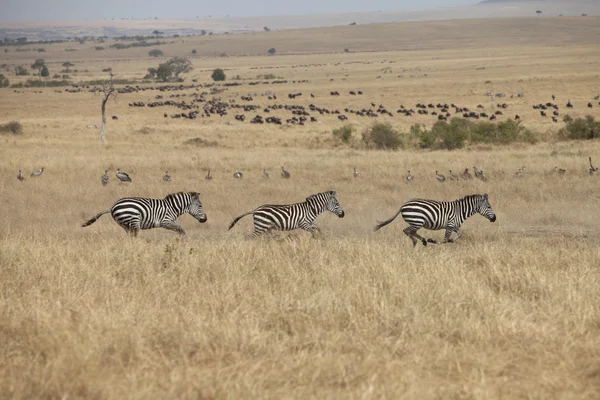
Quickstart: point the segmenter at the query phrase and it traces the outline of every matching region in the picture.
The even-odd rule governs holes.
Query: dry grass
[[[302,91],[306,94],[292,103],[309,104],[307,93],[315,92],[320,106],[454,101],[473,107],[482,100],[485,79],[494,81],[494,91],[525,92],[526,98],[512,100],[510,110],[524,115],[525,123],[545,136],[543,143],[442,152],[409,151],[383,152],[338,148],[330,131],[341,124],[333,116],[304,127],[279,128],[230,122],[233,118],[187,121],[162,118],[164,110],[130,109],[127,102],[151,100],[156,93],[124,95],[107,107],[120,120],[108,122],[108,147],[102,147],[96,131],[84,127],[99,120],[100,97],[89,94],[56,93],[50,90],[0,90],[0,123],[16,120],[23,124],[23,136],[0,136],[0,185],[3,205],[0,244],[0,392],[11,398],[533,398],[597,399],[600,395],[599,226],[598,178],[584,174],[589,154],[600,164],[600,144],[552,141],[556,127],[529,114],[530,105],[546,99],[553,93],[582,105],[592,94],[598,63],[598,46],[544,47],[482,47],[471,49],[449,48],[442,51],[367,53],[276,57],[236,57],[196,60],[192,76],[207,80],[206,68],[227,67],[247,77],[274,70],[249,69],[268,65],[291,82],[275,88],[282,103],[286,93]],[[494,225],[477,215],[465,223],[461,240],[455,244],[413,248],[403,233],[401,219],[377,232],[371,232],[376,220],[390,217],[404,201],[414,197],[450,199],[487,191],[499,220]],[[86,229],[78,225],[125,195],[158,196],[181,190],[200,190],[209,223],[201,225],[187,215],[180,219],[189,236],[181,241],[166,230],[142,231],[137,240],[130,239],[107,215]],[[347,216],[341,220],[328,213],[316,220],[325,233],[318,240],[303,232],[246,242],[243,237],[252,230],[249,216],[227,232],[230,219],[263,203],[289,203],[326,189],[336,189]],[[484,170],[490,182],[435,182],[434,171],[460,170],[475,165]],[[384,60],[396,70],[427,69],[428,77],[375,78]],[[140,74],[156,60],[110,61],[125,76]],[[329,90],[361,89],[366,92],[362,99],[326,96]],[[270,86],[231,88],[223,97],[274,89]],[[121,186],[114,181],[116,167],[131,173],[133,184]],[[15,179],[18,168],[27,173],[44,166],[41,178]],[[184,141],[197,137],[218,143],[213,147],[186,145]],[[99,180],[105,168],[111,168],[111,184],[102,188]],[[388,120],[402,131],[417,121]],[[289,181],[278,177],[281,164],[293,174]],[[403,180],[408,168],[417,179],[411,185]],[[237,168],[246,174],[244,180],[234,180],[231,175]],[[522,164],[528,167],[522,179],[513,176]],[[260,179],[264,167],[273,174],[269,182]],[[213,182],[203,180],[207,167],[213,169]],[[174,179],[168,184],[160,178],[167,169]],[[556,165],[568,171],[560,177],[551,172]],[[101,67],[86,61],[93,77]],[[354,165],[363,174],[359,179],[351,178]],[[350,121],[362,129],[370,120]],[[301,64],[323,64],[316,67],[291,68]],[[474,66],[486,66],[480,77]],[[442,232],[424,232],[439,239]],[[307,78],[308,84],[290,83]],[[573,114],[586,114],[580,106]]]

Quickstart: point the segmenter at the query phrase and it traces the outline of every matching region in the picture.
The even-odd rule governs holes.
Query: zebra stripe
[[[113,218],[125,231],[136,237],[139,229],[148,229],[160,227],[174,231],[184,235],[185,231],[174,221],[182,214],[187,213],[191,215],[201,223],[207,222],[207,218],[199,198],[200,193],[196,192],[180,192],[167,195],[164,199],[144,198],[139,197],[123,198],[117,201],[110,209],[103,211],[83,224],[82,227],[89,226],[103,215],[110,212]]]
[[[437,230],[446,229],[444,242],[454,242],[460,238],[462,234],[460,227],[465,220],[476,213],[480,214],[492,222],[496,222],[496,217],[488,200],[488,194],[483,195],[470,195],[460,199],[450,202],[442,202],[433,200],[419,199],[410,200],[403,205],[396,214],[389,219],[382,222],[378,221],[375,231],[390,223],[400,214],[409,225],[403,231],[412,241],[415,246],[418,238],[425,247],[427,242],[436,243],[438,242],[432,239],[426,239],[416,233],[420,229]],[[457,235],[455,239],[451,239],[451,235],[454,231]]]
[[[254,230],[248,237],[250,238],[258,236],[268,231],[272,230],[291,231],[289,230],[301,229],[312,232],[320,230],[314,223],[314,220],[325,211],[329,211],[341,218],[345,216],[342,207],[336,198],[336,191],[329,191],[308,196],[305,202],[287,205],[263,205],[252,211],[243,214],[235,218],[229,226],[231,230],[239,220],[247,215],[253,215],[254,219]]]

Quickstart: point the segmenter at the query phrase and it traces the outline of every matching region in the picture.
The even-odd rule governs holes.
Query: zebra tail
[[[243,214],[235,218],[230,224],[228,230],[232,229],[237,222],[244,217],[251,214],[254,214],[255,210],[254,210]]]
[[[98,214],[94,217],[81,225],[81,227],[86,227],[92,224],[98,220],[101,216],[107,213],[111,212],[111,210],[109,209],[104,211],[103,211]]]
[[[397,213],[390,218],[384,221],[376,221],[378,222],[374,229],[374,231],[376,231],[392,222],[401,212],[401,209],[399,209]]]

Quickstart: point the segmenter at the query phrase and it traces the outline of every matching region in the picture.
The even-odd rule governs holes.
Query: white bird
[[[132,181],[128,174],[125,172],[120,171],[120,169],[117,169],[116,176],[121,182],[132,182]]]
[[[360,174],[357,170],[355,166],[354,169],[353,174],[354,178],[356,178],[360,176]]]
[[[446,179],[444,175],[443,174],[439,174],[437,170],[436,171],[436,179],[440,182],[444,182]]]
[[[449,170],[449,179],[452,180],[459,180],[459,177],[455,174],[451,171],[453,170]]]
[[[29,176],[32,177],[37,177],[41,176],[44,171],[44,167],[40,168],[42,169],[32,172],[33,173]]]
[[[406,179],[408,182],[412,182],[414,179],[413,175],[411,173],[409,169],[408,171],[408,175],[407,173]]]
[[[22,174],[22,172],[23,171],[19,170],[17,177],[18,180],[22,182],[23,182],[24,178]]]
[[[242,179],[243,177],[243,173],[239,171],[235,171],[237,172],[234,172],[233,177],[237,179]]]
[[[168,173],[168,171],[165,171],[165,175],[163,177],[163,181],[167,182],[170,181],[171,181],[171,177]]]

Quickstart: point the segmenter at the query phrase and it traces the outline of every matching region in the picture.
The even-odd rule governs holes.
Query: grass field
[[[526,398],[597,399],[600,395],[600,322],[599,177],[587,175],[588,157],[600,164],[600,143],[559,141],[556,134],[560,127],[530,107],[555,95],[562,109],[569,99],[576,105],[570,116],[599,115],[600,105],[587,109],[597,92],[600,45],[591,43],[597,25],[584,27],[577,20],[555,18],[555,30],[571,32],[567,43],[549,43],[547,30],[530,29],[531,19],[506,22],[467,46],[461,32],[479,35],[486,22],[440,22],[445,38],[423,40],[420,50],[387,42],[386,29],[406,30],[406,26],[375,26],[353,42],[384,42],[384,51],[343,53],[345,35],[326,35],[327,30],[275,32],[254,48],[254,40],[247,40],[247,56],[193,57],[194,67],[184,83],[209,83],[212,68],[225,68],[228,77],[240,75],[242,85],[219,94],[226,102],[251,93],[255,104],[315,104],[327,108],[368,107],[372,101],[394,110],[402,104],[450,102],[494,112],[496,101],[508,102],[505,120],[518,113],[539,138],[538,143],[470,147],[452,152],[418,150],[376,151],[342,145],[332,137],[332,130],[342,125],[334,115],[318,116],[318,122],[299,126],[256,125],[234,120],[232,115],[192,120],[162,118],[178,109],[128,107],[131,101],[153,101],[158,91],[122,94],[109,103],[107,133],[108,145],[102,145],[97,130],[85,126],[100,123],[100,95],[49,89],[0,89],[0,124],[17,119],[23,126],[23,135],[0,134],[0,190],[3,205],[0,235],[0,393],[7,398],[403,398],[441,399]],[[463,224],[463,237],[455,244],[412,247],[401,218],[375,233],[374,224],[393,215],[405,200],[417,197],[450,200],[476,193],[487,193],[498,219],[494,224],[476,215]],[[85,229],[79,225],[124,196],[163,197],[170,192],[198,190],[209,220],[202,225],[187,215],[179,219],[188,234],[183,240],[162,229],[142,231],[137,239],[129,238],[108,215]],[[316,239],[304,231],[251,241],[243,239],[253,229],[249,216],[227,231],[231,219],[262,204],[302,202],[307,195],[334,188],[347,215],[343,220],[326,213],[316,221],[324,233]],[[51,70],[69,59],[76,63],[75,81],[106,77],[101,69],[111,66],[117,78],[139,79],[160,61],[138,53],[102,53],[77,43],[75,52],[64,53],[64,43],[44,47]],[[437,183],[434,170],[459,172],[474,165],[484,170],[490,180]],[[434,117],[378,117],[404,133],[417,121],[431,127]],[[168,56],[185,55],[208,39],[188,38],[164,49]],[[282,50],[301,38],[308,43],[284,56],[256,56],[265,42]],[[31,64],[38,54],[10,50],[0,64]],[[210,38],[213,51],[236,54],[233,36]],[[247,85],[265,72],[281,76],[287,84]],[[351,116],[348,122],[357,128],[354,141],[373,120]],[[117,184],[114,174],[118,167],[132,175],[132,184]],[[210,147],[185,144],[192,137],[217,143]],[[505,92],[507,97],[492,102],[483,94]],[[112,181],[104,188],[99,177],[108,168]],[[293,174],[289,181],[278,177],[281,165]],[[420,32],[407,30],[406,43],[418,40]],[[530,30],[526,41],[519,44],[518,31]],[[30,172],[45,167],[42,177],[29,178]],[[275,90],[277,102],[259,94]],[[424,235],[441,239],[444,233],[423,231]],[[416,180],[409,184],[404,178],[409,168]],[[364,96],[349,96],[348,90],[364,90]],[[524,177],[515,178],[515,171],[526,165]],[[20,168],[27,177],[22,183],[15,178]],[[244,180],[234,180],[235,170],[244,172]],[[298,92],[304,95],[291,101],[286,94]],[[264,168],[272,174],[269,180],[260,179]],[[171,182],[161,181],[165,170],[173,177]],[[351,174],[354,166],[362,173],[356,180]],[[209,167],[215,179],[203,180]],[[555,167],[567,169],[563,176],[555,173]]]

